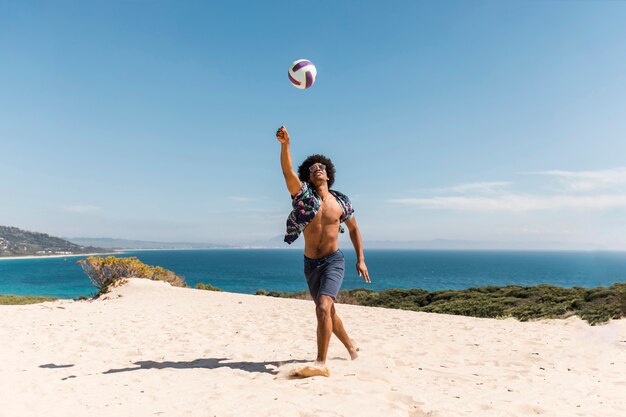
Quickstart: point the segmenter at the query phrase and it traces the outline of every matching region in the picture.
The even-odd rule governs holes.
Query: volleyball
[[[314,83],[316,78],[317,73],[316,68],[312,62],[308,60],[304,59],[299,59],[294,62],[290,67],[288,73],[289,79],[292,85],[299,89],[307,89],[311,87]]]

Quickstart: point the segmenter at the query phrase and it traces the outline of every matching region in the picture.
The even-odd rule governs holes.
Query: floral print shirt
[[[292,203],[293,209],[288,218],[286,224],[286,233],[284,239],[285,243],[292,244],[306,227],[313,219],[317,213],[321,203],[321,199],[313,186],[304,180],[302,186],[298,193],[292,199]],[[329,190],[331,194],[335,196],[342,209],[343,213],[340,218],[340,223],[342,223],[352,218],[354,210],[348,197],[340,192],[333,190]],[[344,227],[340,224],[340,232],[344,234]]]

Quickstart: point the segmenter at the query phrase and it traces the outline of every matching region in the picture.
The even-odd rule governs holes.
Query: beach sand
[[[0,306],[0,332],[2,336],[0,376],[0,416],[73,416],[409,416],[620,416],[626,414],[626,319],[593,328],[577,318],[520,323],[513,319],[495,320],[346,305],[336,307],[350,335],[360,345],[360,357],[353,362],[337,338],[331,340],[328,365],[331,376],[291,380],[285,377],[294,366],[310,364],[316,355],[314,307],[313,302],[170,287],[165,283],[133,278],[101,299],[93,301],[62,300],[27,306]]]

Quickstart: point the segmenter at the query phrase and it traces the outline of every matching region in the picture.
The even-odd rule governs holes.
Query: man
[[[293,209],[287,221],[287,231],[284,241],[290,244],[303,232],[305,241],[304,258],[304,270],[310,292],[316,306],[317,326],[317,351],[316,365],[325,371],[321,375],[329,375],[325,365],[331,333],[335,334],[347,349],[352,359],[357,359],[357,348],[354,343],[348,336],[341,320],[336,312],[334,303],[344,276],[345,262],[344,257],[338,246],[338,234],[343,231],[342,222],[346,223],[357,257],[356,271],[367,283],[371,282],[364,259],[361,237],[350,201],[344,194],[329,189],[334,182],[335,169],[331,161],[322,155],[313,155],[307,158],[298,169],[298,174],[293,170],[290,149],[290,137],[285,127],[281,125],[276,134],[277,139],[281,144],[281,164],[287,187],[292,198]]]

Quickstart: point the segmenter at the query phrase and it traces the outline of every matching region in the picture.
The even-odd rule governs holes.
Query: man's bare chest
[[[319,207],[317,212],[312,222],[319,223],[324,224],[322,225],[339,223],[341,217],[343,213],[342,209],[338,202],[336,198],[332,197],[327,199],[326,201],[322,200]]]

